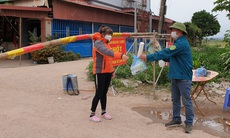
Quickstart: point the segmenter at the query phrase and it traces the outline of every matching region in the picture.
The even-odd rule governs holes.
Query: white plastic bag
[[[131,67],[130,67],[132,75],[135,75],[142,72],[147,69],[147,67],[144,61],[143,61],[139,58],[133,54],[132,57],[133,55],[133,61]]]

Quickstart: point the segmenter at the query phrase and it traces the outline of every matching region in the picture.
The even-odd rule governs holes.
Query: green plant
[[[226,74],[228,74],[229,77],[230,73],[230,52],[226,52],[220,55],[221,57],[221,59],[224,66],[225,64],[224,70]]]
[[[201,65],[200,58],[196,58],[198,59],[193,59],[193,68],[195,68],[195,69],[200,67]]]
[[[93,62],[92,60],[86,68],[87,72],[87,76],[89,80],[93,81],[94,79],[92,70],[93,68]]]
[[[29,36],[30,44],[35,44],[41,42],[41,36],[37,37],[35,34],[30,31],[27,32],[29,32]]]
[[[197,48],[192,47],[192,51],[193,61],[198,63],[194,67],[195,70],[198,67],[204,66],[206,69],[210,70],[217,71],[219,74],[214,81],[221,80],[219,79],[223,78],[227,80],[230,80],[230,76],[228,72],[228,75],[227,72],[223,70],[225,70],[226,66],[230,66],[223,63],[227,61],[227,57],[225,59],[221,59],[224,58],[220,55],[222,54],[230,51],[230,48],[228,47],[223,48],[221,47],[217,47],[217,46],[212,44],[210,45],[202,45],[201,47]],[[227,56],[227,54],[225,55]]]
[[[5,2],[4,5],[14,5],[14,3],[12,2]]]
[[[60,46],[52,46],[54,47],[50,47],[44,48],[42,49],[31,53],[32,57],[32,60],[38,63],[39,64],[47,64],[48,62],[48,57],[54,57],[54,61],[57,62],[71,61],[75,60],[80,59],[80,55],[79,54],[75,54],[71,51],[67,52],[63,51],[62,47]]]
[[[228,30],[227,30],[225,35],[224,33],[224,42],[228,43],[226,45],[226,46],[230,46],[230,30]]]
[[[121,81],[120,79],[115,78],[113,79],[112,80],[112,84],[116,86],[117,87],[124,87],[124,85]]]

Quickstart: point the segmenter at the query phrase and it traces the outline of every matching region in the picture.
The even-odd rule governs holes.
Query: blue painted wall
[[[120,26],[120,28],[119,27],[119,25],[104,24],[100,23],[94,23],[77,21],[63,20],[54,19],[52,23],[52,35],[56,34],[54,33],[58,34],[58,38],[62,38],[64,37],[77,35],[86,34],[92,34],[93,32],[97,32],[99,28],[101,25],[105,25],[111,27],[114,32],[119,32],[119,29],[120,29],[120,32],[133,32],[134,28],[133,27],[125,26]],[[91,57],[92,55],[92,47],[93,47],[91,38],[86,40],[76,41],[77,42],[70,43],[66,45],[66,51],[73,51],[74,53],[78,53],[82,56],[80,57]],[[126,49],[128,50],[132,44],[134,39],[128,38],[126,40]],[[130,50],[133,51],[133,48]]]

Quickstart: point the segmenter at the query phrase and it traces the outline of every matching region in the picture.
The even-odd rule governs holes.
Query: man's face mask
[[[110,35],[105,35],[105,39],[106,39],[110,42],[112,38],[112,36]]]
[[[171,34],[171,38],[172,36],[173,40],[177,40],[179,36],[179,35],[176,34],[176,31],[172,31]]]

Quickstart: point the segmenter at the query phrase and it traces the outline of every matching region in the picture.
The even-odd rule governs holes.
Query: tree
[[[214,2],[214,5],[216,5],[212,10],[213,12],[222,11],[226,11],[228,12],[227,16],[230,20],[230,1],[228,0],[216,0],[218,1]],[[227,30],[225,35],[224,36],[224,41],[227,42],[227,46],[230,46],[230,30]]]
[[[201,42],[200,38],[202,34],[202,30],[199,28],[194,24],[190,22],[186,22],[183,24],[185,24],[187,32],[188,32],[187,37],[187,38],[189,42],[192,46],[197,46],[197,44]]]
[[[200,39],[201,39],[202,41],[203,37],[212,36],[216,34],[220,31],[220,25],[217,19],[216,18],[216,14],[215,16],[209,13],[204,10],[202,10],[202,11],[194,13],[192,17],[192,23],[196,25],[202,30],[202,34]]]
[[[227,11],[228,12],[227,16],[230,20],[230,1],[228,0],[216,0],[216,2],[214,2],[215,7],[211,10],[214,12],[221,11]]]

